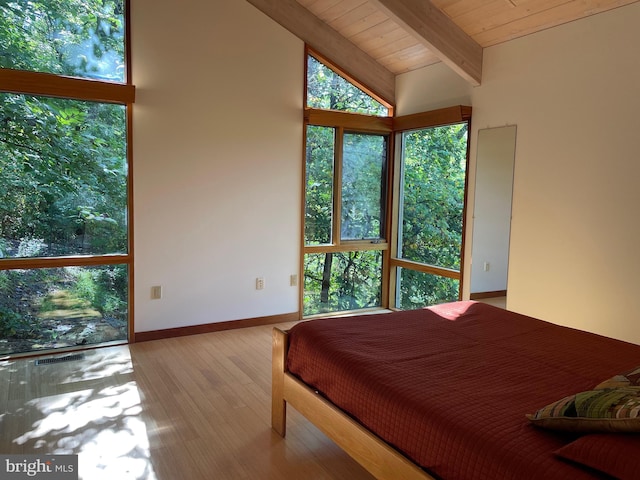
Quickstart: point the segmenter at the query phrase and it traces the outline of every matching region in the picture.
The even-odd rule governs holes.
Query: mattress
[[[559,459],[554,452],[575,439],[578,435],[540,429],[532,425],[525,416],[564,396],[592,388],[601,381],[640,363],[640,346],[553,324],[477,302],[455,302],[425,309],[374,315],[321,319],[299,323],[289,331],[287,370],[438,479],[582,479],[603,478],[599,473]]]

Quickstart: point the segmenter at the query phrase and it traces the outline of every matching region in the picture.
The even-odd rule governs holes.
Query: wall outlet
[[[162,286],[152,286],[151,289],[151,299],[161,299],[162,297]]]
[[[256,282],[255,286],[256,290],[261,290],[265,288],[265,282],[264,277],[258,277],[257,279],[256,277]]]

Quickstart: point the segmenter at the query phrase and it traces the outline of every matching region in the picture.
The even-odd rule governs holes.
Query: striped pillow
[[[617,375],[597,385],[595,389],[615,388],[631,386],[640,386],[640,365],[634,368],[622,373]]]
[[[625,387],[621,388],[593,390],[579,393],[565,397],[540,409],[534,414],[527,415],[528,419],[536,426],[549,429],[583,433],[610,432],[640,432],[640,387]]]

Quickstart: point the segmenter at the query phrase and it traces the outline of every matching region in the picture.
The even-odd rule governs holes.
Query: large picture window
[[[128,306],[131,293],[132,256],[130,226],[130,111],[134,92],[126,66],[126,19],[127,3],[123,0],[63,0],[54,2],[13,2],[0,4],[0,207],[0,354],[16,354],[127,340],[132,327]]]
[[[396,255],[392,259],[396,275],[394,307],[405,309],[418,308],[443,302],[459,300],[463,244],[464,211],[466,183],[468,121],[407,131],[399,134],[400,140],[399,177],[397,194],[398,218]]]
[[[385,307],[404,309],[419,308],[460,298],[463,260],[464,224],[470,107],[454,107],[402,117],[393,117],[393,108],[358,87],[326,60],[309,51],[307,62],[305,184],[302,309],[303,316]]]
[[[388,171],[390,124],[381,129],[380,117],[390,119],[388,107],[356,87],[312,56],[308,56],[308,76],[306,128],[304,253],[303,314],[310,315],[378,307],[383,304],[384,252],[388,247],[387,234]]]
[[[307,132],[307,157],[305,221],[304,311],[306,315],[381,306],[382,288],[382,249],[386,248],[386,242],[384,238],[385,226],[386,185],[388,152],[387,135],[377,134],[344,132],[342,128],[309,126]],[[339,151],[335,148],[336,143],[343,146]]]

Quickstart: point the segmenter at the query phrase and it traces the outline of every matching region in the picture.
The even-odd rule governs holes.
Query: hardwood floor
[[[271,325],[182,337],[85,351],[84,359],[36,366],[33,358],[0,362],[0,454],[78,454],[80,478],[95,480],[157,479],[161,480],[196,479],[222,480],[245,479],[317,479],[372,480],[371,476],[293,409],[289,409],[287,439],[280,438],[270,427]],[[292,324],[280,324],[284,329]]]

